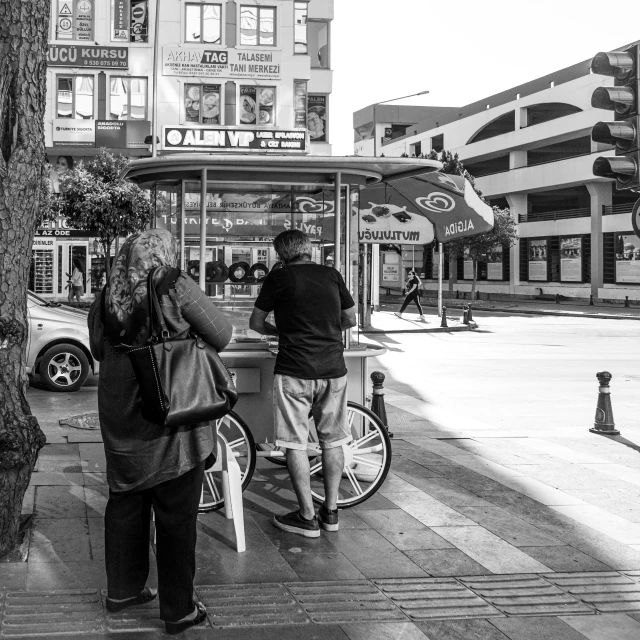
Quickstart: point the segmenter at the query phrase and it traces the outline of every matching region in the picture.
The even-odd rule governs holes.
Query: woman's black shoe
[[[109,613],[116,613],[128,607],[147,603],[155,599],[157,595],[157,591],[146,586],[145,587],[142,592],[137,596],[123,600],[113,600],[107,597],[106,600],[106,608]]]
[[[180,633],[188,628],[199,624],[205,620],[207,616],[206,608],[200,602],[195,605],[197,609],[195,618],[177,622],[165,622],[165,629],[168,634],[174,635]]]

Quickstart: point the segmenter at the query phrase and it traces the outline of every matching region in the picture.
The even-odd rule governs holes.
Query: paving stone
[[[419,491],[420,489],[409,481],[403,479],[394,473],[389,473],[386,478],[382,486],[378,489],[378,493],[384,495],[390,492]]]
[[[63,589],[75,589],[106,588],[106,572],[103,562],[95,561],[93,562],[54,562],[28,563],[27,582],[27,591],[35,591]]]
[[[48,486],[52,487],[57,486],[82,486],[84,481],[84,473],[52,472],[36,472],[31,474],[30,486]]]
[[[466,577],[458,579],[464,584],[505,614],[513,616],[540,615],[564,615],[574,613],[596,613],[591,608],[540,577],[529,575]]]
[[[438,478],[430,478],[428,479],[419,479],[415,481],[416,486],[429,495],[435,498],[444,504],[455,508],[459,506],[485,506],[491,504],[471,491],[467,490],[458,483],[456,479]]]
[[[501,631],[511,640],[585,640],[584,636],[560,619],[555,617],[534,617],[514,618],[505,617],[492,619],[491,623]]]
[[[627,544],[640,544],[640,524],[636,523],[632,523],[618,516],[613,515],[605,509],[591,505],[584,504],[579,506],[553,506],[553,509],[620,542]]]
[[[407,493],[389,493],[387,496],[391,502],[405,511],[428,527],[446,526],[453,526],[474,525],[475,523],[467,518],[457,511],[445,505],[436,499],[421,492],[411,492]]]
[[[80,461],[78,446],[77,444],[47,444],[39,451],[36,470],[39,472],[73,472],[77,473],[82,471]]]
[[[139,633],[150,632],[156,634],[162,633],[164,629],[164,623],[160,620],[159,603],[157,598],[150,602],[140,605],[129,607],[115,614],[108,613],[105,608],[106,623],[109,632],[117,633],[119,637],[126,637],[125,633],[137,638]],[[103,603],[106,598],[106,590],[102,592]],[[205,623],[199,627],[205,627]]]
[[[359,622],[355,624],[342,624],[341,627],[350,640],[430,640],[415,624],[409,622],[389,623],[380,622],[376,623]]]
[[[82,443],[78,444],[81,463],[84,472],[106,472],[106,461],[104,447],[101,443]]]
[[[18,562],[14,563],[2,562],[0,565],[0,590],[26,590],[28,564],[25,562]]]
[[[84,494],[82,485],[78,486],[37,486],[35,494],[35,504],[34,513],[37,518],[67,518],[86,517],[86,508],[84,502]]]
[[[609,614],[592,617],[572,616],[564,616],[560,618],[577,631],[584,635],[589,640],[637,640],[640,636],[640,623],[633,619],[625,615],[619,614]]]
[[[408,550],[404,552],[411,560],[428,574],[432,576],[479,575],[484,575],[490,572],[487,568],[480,564],[458,549],[451,549],[423,550]]]
[[[29,515],[33,513],[35,506],[35,486],[32,485],[27,487],[23,499],[22,507],[21,511],[21,515]]]
[[[335,581],[287,584],[286,586],[314,623],[335,623],[382,620],[406,620],[405,616],[370,582],[362,580],[360,581]]]
[[[30,532],[29,557],[29,564],[56,562],[87,562],[91,560],[88,523],[86,517],[80,518],[35,518]]]
[[[287,551],[281,551],[282,555],[302,581],[333,580],[345,580],[362,579],[366,577],[341,553],[334,549],[332,553],[303,553],[294,547]]]
[[[196,587],[196,592],[201,602],[207,607],[208,617],[214,627],[225,627],[263,626],[285,624],[310,624],[309,619],[300,605],[291,594],[284,585],[276,583],[264,583],[259,585],[231,585],[227,586],[201,585]]]
[[[302,637],[306,640],[349,640],[346,634],[338,624],[327,624],[325,625],[280,625],[271,629],[267,627],[216,627],[213,637],[217,640],[301,640]],[[198,627],[189,630],[182,635],[192,634],[188,637],[197,637],[201,635],[208,638],[209,636],[206,631],[202,634],[198,634]],[[135,640],[140,639],[137,634]],[[147,640],[146,637],[139,640]],[[157,640],[153,638],[148,640]]]
[[[544,565],[480,526],[473,526],[432,527],[433,531],[488,569],[493,573],[534,573],[548,571]]]
[[[587,506],[584,502],[573,496],[532,478],[524,477],[511,477],[503,479],[502,484],[515,490],[545,505],[550,505],[566,507],[567,506]]]
[[[489,621],[481,619],[467,619],[465,620],[447,620],[422,622],[416,624],[427,636],[431,640],[508,640],[508,638]],[[492,621],[498,619],[492,617]]]
[[[105,529],[104,520],[100,518],[88,518],[87,521],[89,529],[89,540],[91,552],[91,561],[105,561],[105,539],[104,541]]]
[[[519,547],[522,551],[548,567],[552,570],[560,572],[567,571],[609,571],[611,567],[570,546],[566,545],[565,546],[543,547],[534,546],[530,547]]]
[[[512,545],[517,547],[542,546],[562,546],[563,542],[547,534],[502,508],[493,506],[464,506],[456,509],[472,520]]]
[[[292,548],[298,548],[300,553],[308,554],[315,553],[329,554],[335,551],[335,547],[331,543],[328,536],[322,535],[318,538],[308,538],[292,533],[283,531],[275,527],[272,522],[274,518],[265,516],[261,514],[253,514],[251,517],[252,521],[256,524],[266,540],[278,551],[282,553],[286,552]],[[233,535],[233,528],[229,527],[229,534]],[[343,512],[341,510],[340,515],[341,521]],[[342,522],[340,523],[342,529]]]
[[[109,494],[109,490],[107,485],[97,485],[85,486],[84,489],[84,496],[88,518],[104,518],[105,510]]]
[[[363,509],[369,510],[380,509],[392,509],[396,507],[396,505],[386,497],[379,494],[380,493],[375,493],[375,494],[362,503],[350,508],[357,512]],[[419,492],[411,492],[415,494]]]
[[[463,618],[476,617],[485,618],[501,614],[481,598],[452,578],[428,578],[424,579],[375,580],[374,582],[382,592],[413,620],[445,618]]]
[[[1,630],[2,637],[21,636],[71,634],[76,635],[103,632],[105,628],[100,595],[97,590],[62,590],[49,592],[22,592],[11,591],[6,594]]]

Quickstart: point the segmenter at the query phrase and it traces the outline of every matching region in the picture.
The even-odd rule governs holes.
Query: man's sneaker
[[[393,314],[400,318],[402,318],[402,314],[398,312],[396,312]]]
[[[320,531],[318,523],[318,519],[315,515],[311,520],[306,520],[301,516],[299,511],[295,511],[285,515],[275,516],[272,522],[278,528],[285,531],[301,535],[305,537],[315,538],[320,536]]]
[[[425,322],[426,320],[427,319],[423,316],[425,315],[420,315],[419,319],[421,322]]]
[[[339,517],[338,510],[328,510],[323,503],[318,512],[318,519],[320,527],[327,531],[338,531],[339,527]]]

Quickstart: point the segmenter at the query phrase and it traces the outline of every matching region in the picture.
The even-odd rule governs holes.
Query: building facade
[[[592,108],[591,97],[596,87],[613,85],[613,79],[589,73],[591,61],[587,60],[466,106],[426,113],[423,119],[407,127],[405,135],[388,136],[391,123],[382,121],[374,124],[378,135],[383,135],[376,145],[372,135],[362,137],[366,109],[354,114],[356,154],[373,156],[374,146],[386,156],[415,155],[444,149],[457,154],[476,181],[476,185],[490,204],[509,209],[518,222],[519,240],[513,248],[499,247],[488,263],[478,265],[478,288],[481,292],[528,295],[559,294],[574,297],[613,299],[640,299],[640,240],[632,231],[631,210],[638,197],[637,193],[616,189],[614,181],[594,176],[592,170],[594,158],[614,154],[614,148],[591,141],[591,128],[599,121],[613,121],[613,112]],[[473,273],[470,262],[461,258],[446,265],[445,278],[451,275],[452,289],[470,292]],[[432,247],[426,247],[419,257],[428,288],[435,288],[437,256]]]
[[[151,156],[153,135],[157,136],[157,155],[188,151],[200,152],[287,153],[330,155],[330,97],[332,86],[330,31],[333,14],[333,0],[109,0],[52,0],[49,44],[45,125],[45,143],[53,189],[57,192],[60,175],[104,149],[132,158]],[[106,259],[98,242],[90,233],[70,229],[64,218],[38,229],[34,241],[30,289],[45,297],[67,297],[67,278],[75,258],[85,265],[87,298],[100,289]]]

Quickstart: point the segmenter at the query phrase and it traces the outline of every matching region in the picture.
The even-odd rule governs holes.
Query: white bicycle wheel
[[[249,429],[242,419],[235,412],[231,412],[218,421],[218,433],[223,436],[232,449],[241,470],[242,488],[243,492],[249,483],[254,473],[256,461],[254,439]],[[224,504],[221,472],[205,470],[203,484],[198,511],[202,513],[220,509]]]
[[[385,480],[390,467],[392,451],[387,429],[375,414],[363,406],[353,402],[348,402],[348,420],[353,441],[344,447],[345,455],[345,465],[340,484],[337,503],[339,508],[347,508],[362,503],[374,494]],[[322,457],[318,456],[310,461],[311,488],[313,499],[317,502],[323,502],[325,497],[322,468]],[[317,447],[317,436],[312,428],[309,458]]]

